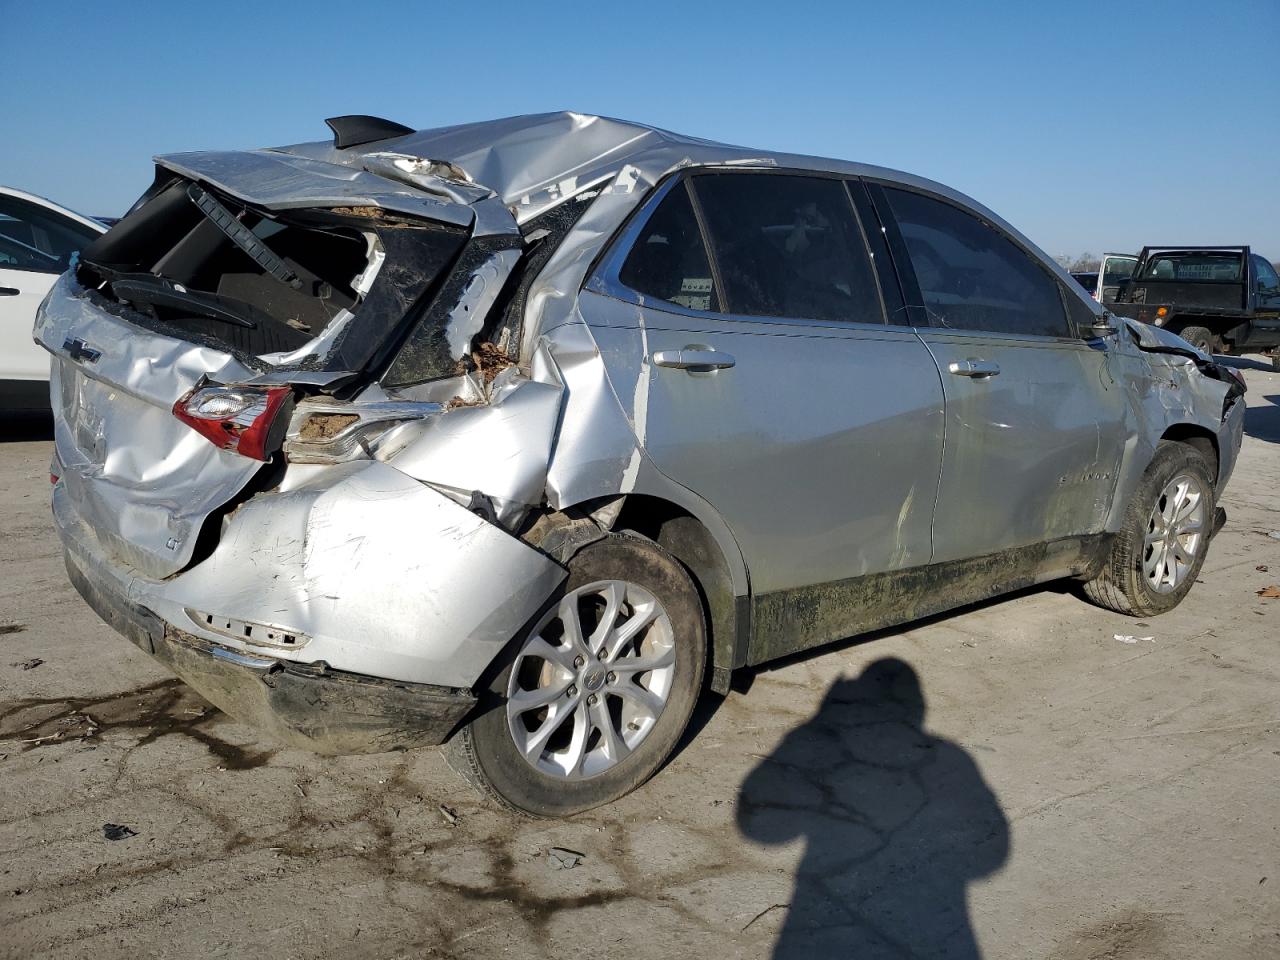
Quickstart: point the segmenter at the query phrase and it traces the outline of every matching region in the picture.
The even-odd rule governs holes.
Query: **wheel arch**
[[[1199,424],[1181,422],[1168,426],[1159,440],[1183,443],[1195,449],[1203,455],[1209,464],[1211,475],[1214,479],[1215,490],[1218,485],[1220,458],[1217,435]]]
[[[630,531],[653,541],[673,556],[688,571],[700,595],[709,636],[709,661],[707,673],[712,690],[722,694],[728,691],[732,670],[745,665],[750,626],[750,594],[747,573],[738,545],[718,515],[695,497],[675,499],[656,492],[630,493],[582,501],[563,508],[559,515],[589,516],[600,529],[620,532]]]

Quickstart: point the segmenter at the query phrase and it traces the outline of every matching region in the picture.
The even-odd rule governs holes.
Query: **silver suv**
[[[623,795],[654,773],[673,750],[704,687],[724,693],[735,669],[1054,578],[1078,578],[1093,601],[1145,618],[1176,606],[1192,587],[1222,513],[1215,505],[1241,444],[1243,382],[1173,334],[1111,317],[1034,245],[989,210],[939,184],[883,168],[720,145],[614,119],[563,113],[419,131],[367,116],[332,119],[333,140],[251,152],[181,154],[158,158],[154,186],[56,285],[37,318],[36,337],[55,357],[51,390],[56,419],[53,507],[72,583],[106,621],[221,707],[284,741],[324,752],[378,751],[449,742],[454,766],[505,804],[533,815],[568,815]]]

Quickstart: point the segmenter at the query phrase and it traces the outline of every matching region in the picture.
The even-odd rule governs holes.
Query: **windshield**
[[[1240,282],[1242,269],[1242,254],[1238,252],[1223,251],[1219,252],[1201,251],[1169,251],[1149,255],[1138,279],[1143,280],[1196,281],[1213,281]]]

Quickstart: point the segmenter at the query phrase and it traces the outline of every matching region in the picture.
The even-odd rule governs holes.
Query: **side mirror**
[[[1117,334],[1117,328],[1113,322],[1113,315],[1108,311],[1104,310],[1100,315],[1096,316],[1090,327],[1090,332],[1093,337],[1098,338],[1106,338]]]

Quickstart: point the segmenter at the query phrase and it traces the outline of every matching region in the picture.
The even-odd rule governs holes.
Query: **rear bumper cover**
[[[567,574],[563,566],[428,487],[382,463],[361,461],[336,468],[309,468],[275,491],[252,498],[226,520],[218,544],[204,561],[164,581],[145,578],[112,555],[81,516],[64,481],[54,485],[53,511],[71,581],[87,602],[109,625],[166,665],[226,713],[260,727],[282,741],[322,753],[376,752],[443,742],[476,702],[470,692],[491,662],[541,608]]]
[[[249,655],[178,630],[120,592],[118,583],[93,577],[80,567],[84,559],[68,549],[65,556],[69,580],[98,616],[145,652],[149,653],[223,711],[268,733],[279,742],[324,754],[372,753],[443,743],[477,702],[470,692],[425,684],[399,682],[328,669],[324,664],[300,664],[275,658]]]
[[[324,662],[334,670],[397,681],[462,689],[473,687],[489,664],[540,609],[568,573],[563,566],[436,491],[383,463],[365,461],[329,467],[291,468],[281,488],[252,497],[224,521],[218,544],[206,559],[165,580],[147,579],[110,551],[79,512],[71,489],[62,481],[53,488],[53,514],[61,539],[93,583],[111,589],[184,633],[250,655],[298,663]]]

